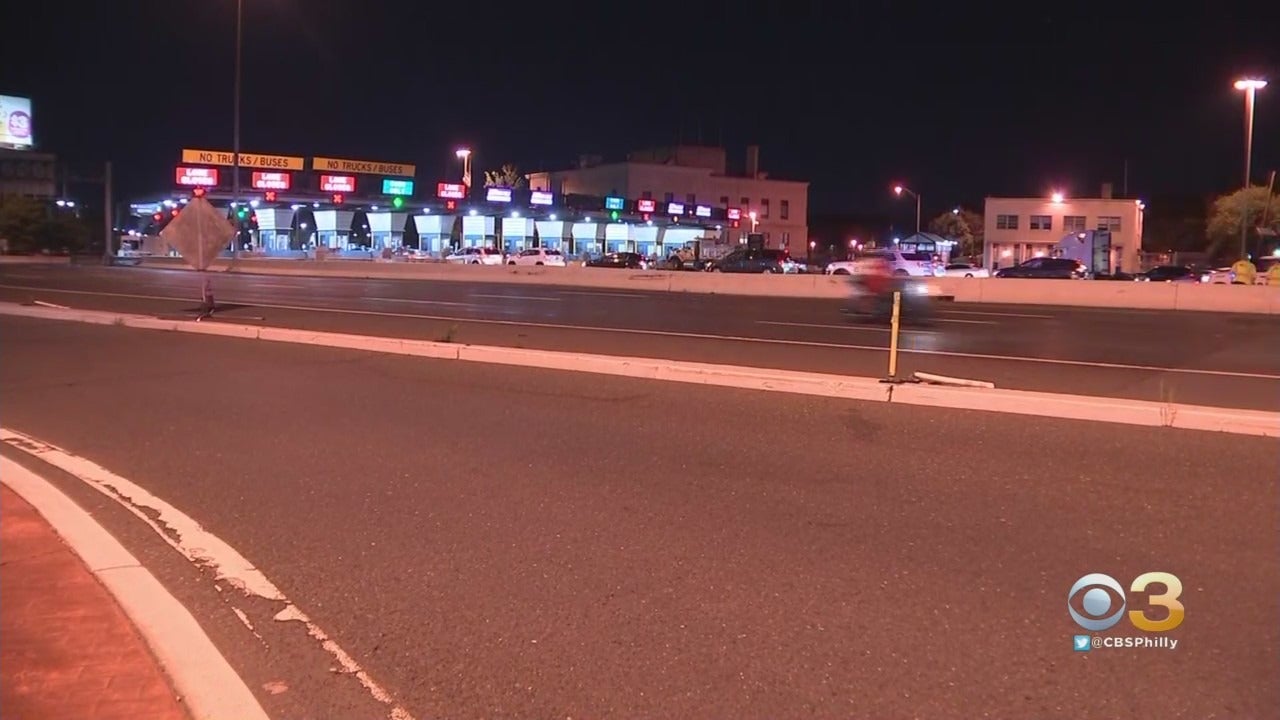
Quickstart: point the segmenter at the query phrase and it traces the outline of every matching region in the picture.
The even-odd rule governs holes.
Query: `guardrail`
[[[346,277],[368,279],[412,279],[572,286],[626,290],[807,298],[842,298],[849,294],[850,277],[812,274],[782,275],[726,274],[698,272],[621,270],[603,268],[527,266],[483,266],[428,263],[327,260],[310,261],[256,258],[217,262],[210,270],[258,274]],[[935,278],[928,281],[935,296],[950,298],[957,302],[1073,306],[1270,314],[1280,314],[1280,287],[1202,284],[1198,283],[1152,283],[1109,281],[973,278]],[[189,269],[179,258],[144,258],[143,266]]]

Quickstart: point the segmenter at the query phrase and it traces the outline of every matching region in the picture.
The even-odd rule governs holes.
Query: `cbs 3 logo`
[[[1078,579],[1072,586],[1068,595],[1068,609],[1073,620],[1082,628],[1096,632],[1105,631],[1118,623],[1126,608],[1126,594],[1120,583],[1110,576],[1100,573],[1090,573]],[[1176,575],[1163,572],[1147,572],[1132,580],[1129,590],[1134,593],[1146,592],[1152,585],[1163,585],[1163,593],[1150,593],[1147,598],[1147,609],[1128,611],[1129,620],[1137,629],[1149,632],[1166,632],[1176,629],[1184,620],[1185,610],[1180,600],[1184,588]],[[1162,619],[1152,619],[1147,612],[1154,608],[1167,609],[1167,616]],[[1078,595],[1082,596],[1078,609],[1073,601]]]

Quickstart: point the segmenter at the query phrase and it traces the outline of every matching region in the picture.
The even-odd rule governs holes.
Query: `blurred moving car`
[[[583,263],[584,267],[590,267],[624,269],[648,269],[648,261],[638,253],[630,252],[614,252],[600,256],[589,258]]]
[[[1081,262],[1066,258],[1037,257],[1025,261],[1019,265],[999,269],[994,276],[1000,278],[1035,278],[1058,279],[1083,279],[1089,276],[1087,267]]]
[[[1219,284],[1244,284],[1243,281],[1238,281],[1235,272],[1232,267],[1224,267],[1205,272],[1201,276],[1200,281],[1204,283]],[[1253,263],[1256,269],[1254,284],[1270,284],[1270,271],[1280,263],[1280,257],[1272,255],[1260,258]]]
[[[1192,282],[1197,283],[1201,281],[1202,273],[1191,267],[1179,265],[1167,265],[1155,267],[1137,275],[1132,279],[1142,282]]]
[[[447,263],[481,265],[501,265],[503,261],[503,256],[501,252],[493,248],[477,247],[467,247],[456,249],[444,259]]]

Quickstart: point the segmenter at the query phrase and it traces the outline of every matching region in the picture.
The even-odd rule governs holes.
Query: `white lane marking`
[[[938,311],[947,314],[970,315],[980,316],[1009,317],[1039,319],[1054,319],[1055,316],[1039,314],[981,311],[952,310],[948,309]]]
[[[475,304],[460,302],[419,299],[385,298],[386,297],[367,297],[363,299],[373,301],[436,305],[462,307],[479,307]]]
[[[219,717],[267,720],[268,716],[249,689],[191,614],[145,567],[88,513],[41,475],[6,457],[0,457],[0,473],[4,483],[34,507],[81,559],[89,570],[109,591],[164,666],[194,717]],[[45,456],[22,444],[9,442],[15,447],[44,460]]]
[[[309,636],[319,641],[323,648],[355,676],[373,698],[390,707],[388,717],[392,720],[412,720],[411,714],[395,703],[381,686],[360,669],[359,665],[283,594],[266,576],[230,545],[201,526],[198,522],[138,485],[89,460],[11,429],[0,427],[0,441],[25,452],[73,476],[119,504],[147,524],[170,546],[198,567],[212,571],[217,579],[225,582],[245,594],[284,604],[276,619],[301,621]]]
[[[514,295],[496,294],[484,294],[476,293],[471,296],[474,297],[507,300],[522,300],[537,301],[558,302],[562,301],[562,298],[541,296]]]
[[[382,317],[392,317],[476,324],[484,324],[553,329],[713,340],[865,351],[886,352],[886,347],[812,341],[775,339],[754,337],[627,328],[618,328],[482,318],[473,318],[313,306],[253,303],[258,308]],[[899,353],[1082,367],[1253,379],[1280,380],[1280,374],[1169,367],[1034,357],[1009,356],[953,351],[900,348]],[[91,291],[25,287],[0,284],[0,289],[40,290],[68,294],[132,298],[184,302],[189,302],[191,298],[181,298]],[[225,300],[230,304],[244,304],[231,300]]]
[[[609,292],[579,291],[560,291],[560,294],[565,295],[597,296],[635,298],[644,298],[647,296],[633,293]]]
[[[756,321],[757,324],[768,325],[801,327],[835,329],[878,332],[890,332],[891,328],[875,325],[865,325],[849,324],[845,325],[833,324],[807,323],[776,321]],[[901,328],[899,332],[906,333],[928,334],[933,331],[905,328]]]

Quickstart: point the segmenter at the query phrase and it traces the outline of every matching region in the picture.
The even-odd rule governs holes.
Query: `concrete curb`
[[[0,457],[0,479],[33,507],[51,524],[58,535],[69,545],[113,596],[144,638],[173,684],[192,720],[220,720],[227,717],[245,720],[268,720],[268,716],[244,682],[231,667],[187,609],[163,587],[161,583],[87,512],[41,476],[7,457]]]
[[[1024,391],[911,384],[892,385],[870,378],[669,360],[503,347],[466,345],[417,340],[212,322],[198,322],[85,310],[68,310],[0,302],[0,315],[8,315],[301,344],[422,357],[609,375],[634,378],[850,399],[1158,427],[1166,427],[1280,438],[1280,413],[1112,398]]]

